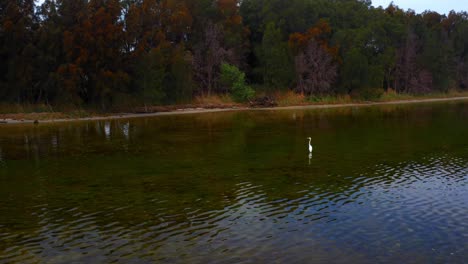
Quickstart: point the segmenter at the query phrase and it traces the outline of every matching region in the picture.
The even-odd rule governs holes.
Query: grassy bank
[[[248,103],[241,104],[234,102],[230,96],[226,95],[215,95],[207,97],[196,97],[191,104],[147,106],[143,106],[139,105],[135,106],[116,107],[105,111],[90,107],[86,108],[80,108],[67,106],[54,107],[46,105],[28,105],[0,104],[0,123],[10,120],[20,121],[43,120],[80,119],[85,118],[124,116],[151,113],[186,111],[198,112],[213,109],[243,109],[253,107]],[[263,94],[262,96],[267,96],[273,100],[278,107],[299,106],[328,105],[339,105],[360,104],[420,100],[442,98],[447,98],[468,97],[468,91],[451,91],[447,93],[437,93],[422,95],[400,94],[390,91],[383,93],[379,98],[372,100],[367,100],[346,95],[332,96],[306,96],[288,91],[290,92],[278,92],[267,95]]]
[[[428,99],[437,98],[468,97],[468,91],[460,91],[452,90],[446,93],[434,93],[421,95],[417,95],[402,93],[397,93],[392,90],[390,90],[383,93],[380,97],[372,99],[364,99],[358,96],[354,97],[350,95],[324,96],[313,96],[307,97],[303,95],[290,92],[281,93],[276,95],[278,106],[306,105],[315,104],[351,104],[356,103],[379,102],[386,102],[408,100]]]

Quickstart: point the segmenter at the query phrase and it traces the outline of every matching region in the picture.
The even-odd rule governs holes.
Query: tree
[[[367,58],[357,48],[353,48],[346,53],[343,59],[343,65],[341,69],[341,80],[342,84],[348,93],[355,91],[362,88],[368,88],[369,78],[369,67]]]
[[[37,82],[38,92],[36,102],[44,102],[49,105],[63,93],[58,84],[57,67],[64,61],[63,42],[63,29],[60,22],[60,18],[57,5],[55,1],[47,0],[41,5],[38,15],[42,20],[42,25],[38,29],[35,36],[38,53],[35,63],[35,73]]]
[[[194,57],[193,64],[196,80],[202,85],[201,89],[201,93],[210,96],[216,84],[216,80],[219,74],[221,64],[228,55],[230,53],[223,46],[221,42],[222,40],[222,33],[220,27],[212,23],[206,24],[204,39],[194,49]]]
[[[409,88],[410,82],[416,72],[417,63],[418,49],[419,42],[415,33],[409,30],[406,40],[405,44],[398,52],[397,58],[396,73],[395,83],[394,87],[396,91],[403,92],[407,92]]]
[[[169,98],[171,102],[186,102],[191,100],[193,95],[193,79],[192,73],[193,55],[182,45],[180,45],[174,49],[171,55],[170,62],[170,67],[168,75],[168,78],[166,78],[166,94],[171,98]]]
[[[34,11],[34,0],[23,0],[19,1],[13,0],[6,0],[1,5],[2,8],[0,38],[0,58],[2,58],[0,78],[0,95],[4,98],[15,101],[18,103],[22,103],[26,101],[32,102],[35,94],[35,86],[33,78],[34,70],[33,64],[36,53],[36,49],[33,36],[36,25],[36,17]]]
[[[297,77],[297,89],[303,94],[311,94],[316,93],[320,94],[331,93],[332,85],[335,81],[337,76],[337,66],[332,56],[325,50],[314,40],[310,40],[304,51],[300,52],[295,58],[295,65]]]
[[[455,63],[456,67],[455,72],[455,81],[456,79],[455,87],[459,87],[463,89],[468,89],[468,18],[468,14],[465,12],[458,13],[450,12],[448,18],[443,22],[448,33],[449,38],[453,48],[453,59]]]
[[[326,21],[320,20],[317,24],[310,28],[304,33],[294,33],[289,36],[289,45],[292,51],[295,55],[294,61],[296,74],[297,90],[303,93],[309,94],[314,93],[330,93],[332,84],[335,82],[337,75],[337,66],[336,62],[338,49],[335,47],[330,47],[328,43],[328,36],[331,31],[330,27]]]
[[[89,78],[85,73],[85,59],[87,56],[87,48],[79,46],[79,43],[75,43],[75,39],[79,40],[81,36],[85,36],[85,32],[81,28],[88,15],[87,1],[79,0],[80,1],[60,0],[58,3],[58,10],[59,22],[62,31],[61,35],[62,39],[61,43],[63,55],[63,59],[58,63],[56,72],[57,84],[61,89],[58,99],[61,103],[72,104],[76,104],[87,103],[84,92],[88,89],[90,89]],[[79,53],[83,53],[82,59],[78,60]]]
[[[164,96],[163,86],[163,82],[166,74],[164,52],[160,49],[153,48],[147,55],[141,57],[137,66],[136,74],[135,78],[136,78],[135,82],[139,93],[142,97],[146,108],[148,104],[156,104],[161,103]]]
[[[283,41],[282,32],[277,28],[273,22],[272,22],[267,25],[262,41],[260,56],[262,63],[263,81],[265,85],[275,89],[280,89],[287,88],[291,83],[293,74],[292,69],[291,55],[286,42]]]
[[[122,48],[123,44],[122,25],[119,20],[121,11],[120,3],[116,0],[92,0],[86,5],[86,9],[78,16],[79,22],[64,32],[64,46],[67,56],[67,63],[60,68],[59,72],[65,85],[74,90],[85,103],[95,103],[100,104],[102,108],[106,108],[112,101],[113,92],[123,91],[128,80],[128,76],[123,69],[122,58]]]
[[[244,75],[244,81],[277,89],[295,86],[302,93],[320,93],[343,92],[375,97],[385,89],[392,88],[401,93],[426,93],[454,89],[468,89],[468,14],[464,12],[450,12],[447,16],[430,11],[418,14],[411,10],[405,11],[392,3],[386,8],[373,8],[369,0],[328,1],[322,0],[47,0],[39,7],[35,6],[35,0],[2,0],[0,7],[0,101],[10,103],[70,104],[109,107],[120,98],[134,98],[143,104],[184,102],[189,101],[193,95],[233,92],[232,88],[221,83],[222,63],[233,65]]]
[[[409,83],[408,91],[409,93],[418,94],[422,94],[430,92],[432,90],[433,82],[432,75],[429,71],[425,70],[420,70],[417,75],[413,75]]]
[[[240,14],[239,8],[241,0],[218,0],[216,2],[220,19],[219,24],[222,25],[223,39],[225,49],[230,51],[226,59],[232,64],[242,67],[244,66],[245,56],[248,50],[249,46],[248,36],[250,32],[243,24],[243,20]]]
[[[244,102],[249,100],[254,97],[255,91],[251,87],[246,84],[245,77],[245,73],[241,72],[236,66],[225,63],[221,64],[221,82],[231,93],[234,99],[238,102]]]

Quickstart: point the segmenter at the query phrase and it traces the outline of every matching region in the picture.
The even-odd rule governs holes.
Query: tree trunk
[[[211,68],[208,72],[208,96],[211,96],[212,84],[212,72]]]

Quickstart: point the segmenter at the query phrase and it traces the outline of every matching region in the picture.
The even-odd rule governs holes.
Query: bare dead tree
[[[410,82],[413,80],[418,79],[416,65],[417,52],[419,43],[417,36],[413,32],[409,32],[404,46],[397,52],[397,58],[394,89],[399,92],[408,92],[410,87]]]
[[[414,75],[411,79],[409,83],[408,92],[416,94],[421,94],[430,92],[432,89],[433,81],[432,74],[428,71],[424,69],[419,71],[417,75]]]
[[[422,44],[417,35],[413,32],[409,30],[405,44],[398,52],[397,58],[395,78],[395,89],[400,92],[404,92],[418,94],[430,92],[433,87],[433,78],[432,73],[417,63],[418,51],[419,53]]]
[[[463,89],[468,89],[468,63],[462,59],[460,58],[458,58],[457,66],[456,71],[456,77],[458,84],[459,87]]]
[[[219,72],[220,65],[224,61],[225,57],[229,56],[229,52],[222,47],[222,30],[216,25],[210,22],[205,26],[204,38],[201,43],[194,48],[194,54],[193,63],[196,79],[202,86],[202,93],[206,92],[210,96],[213,89]]]
[[[302,93],[310,94],[313,93],[317,93],[322,94],[330,91],[334,82],[335,82],[337,75],[337,66],[332,56],[314,40],[310,40],[306,48],[295,57],[295,66],[297,77],[297,89]]]

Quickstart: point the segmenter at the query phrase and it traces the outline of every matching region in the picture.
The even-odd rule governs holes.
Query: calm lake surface
[[[164,116],[138,119],[13,126],[0,126],[0,263],[101,263],[106,262],[137,263],[272,263],[463,263],[468,259],[468,102],[463,102],[312,110],[250,111]],[[313,156],[308,157],[307,136],[312,136]]]

